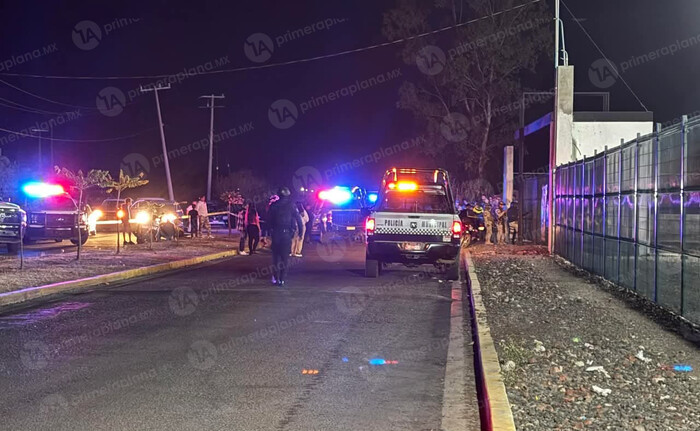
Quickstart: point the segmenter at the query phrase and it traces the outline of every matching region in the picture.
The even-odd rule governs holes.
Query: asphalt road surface
[[[303,259],[294,259],[287,286],[280,288],[269,284],[270,255],[242,256],[199,268],[83,294],[0,315],[0,429],[21,430],[440,430],[445,413],[458,416],[470,430],[479,429],[467,317],[462,328],[454,328],[450,318],[462,311],[450,300],[461,285],[441,281],[431,268],[390,267],[379,279],[363,278],[364,252],[361,245],[340,243],[306,246]],[[449,347],[465,353],[456,363],[464,375],[464,382],[445,379],[449,341],[464,336],[462,345]]]

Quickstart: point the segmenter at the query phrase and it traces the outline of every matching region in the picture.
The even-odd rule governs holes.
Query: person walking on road
[[[295,225],[299,234],[303,233],[303,224],[302,219],[290,196],[292,192],[286,187],[282,187],[279,191],[279,200],[272,204],[268,213],[268,221],[272,230],[272,246],[271,246],[273,265],[273,274],[272,283],[280,286],[284,286],[286,279],[289,256],[291,254],[292,238],[294,234]]]
[[[250,255],[255,254],[260,238],[260,218],[254,202],[250,202],[245,212],[245,221],[248,240],[248,246]]]
[[[135,243],[132,241],[131,218],[131,211],[132,199],[127,197],[121,207],[123,214],[122,221],[121,219],[123,230],[122,234],[123,236],[123,244],[125,245],[129,244],[132,245]],[[128,241],[126,240],[128,232]]]
[[[208,210],[205,196],[202,196],[197,204],[196,209],[198,213],[199,219],[199,228],[202,234],[206,228],[207,231],[207,238],[213,238],[211,230],[211,226],[209,220],[208,214]]]
[[[304,239],[306,232],[307,228],[307,224],[309,220],[309,216],[302,203],[297,201],[297,209],[299,213],[302,220],[302,231],[297,232],[297,236],[294,237],[292,244],[292,255],[295,257],[302,257],[302,250],[304,243]]]
[[[507,210],[503,201],[499,201],[498,207],[496,211],[497,233],[497,244],[501,245],[507,243],[508,221]]]
[[[491,205],[487,202],[484,207],[483,213],[485,232],[485,245],[493,245],[492,239],[493,233],[493,225],[494,221],[493,216]]]

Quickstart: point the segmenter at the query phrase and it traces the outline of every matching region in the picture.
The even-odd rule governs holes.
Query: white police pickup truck
[[[385,173],[376,203],[367,216],[365,227],[367,237],[366,248],[365,275],[369,277],[378,277],[384,265],[391,263],[401,263],[411,267],[423,264],[432,264],[444,271],[446,280],[455,280],[459,278],[460,241],[463,227],[455,208],[450,188],[448,173],[442,169],[401,169],[393,168]]]

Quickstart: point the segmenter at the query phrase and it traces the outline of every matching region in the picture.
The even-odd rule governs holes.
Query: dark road
[[[445,378],[452,316],[461,312],[450,299],[462,291],[459,283],[444,282],[428,268],[391,267],[378,279],[363,278],[364,247],[340,242],[333,246],[307,245],[302,259],[294,259],[287,286],[281,289],[269,283],[269,254],[243,256],[191,270],[66,298],[52,303],[0,315],[0,408],[2,430],[106,430],[129,429],[152,430],[437,430],[445,427],[445,414],[470,429],[478,429],[468,317],[461,328],[451,328],[461,345],[449,347],[463,382]]]

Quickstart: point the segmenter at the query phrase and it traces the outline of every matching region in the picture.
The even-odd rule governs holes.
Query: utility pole
[[[209,158],[208,165],[207,188],[207,201],[211,200],[212,179],[213,159],[213,150],[214,144],[213,140],[214,118],[214,108],[223,108],[223,106],[216,106],[216,99],[223,99],[226,97],[222,94],[218,96],[213,94],[209,95],[205,95],[198,97],[201,99],[208,99],[207,106],[201,107],[199,108],[206,108],[210,109],[210,121],[209,144]]]
[[[169,200],[174,201],[174,195],[171,175],[170,171],[169,162],[166,143],[164,133],[161,110],[159,100],[158,91],[171,89],[169,83],[166,87],[160,85],[149,88],[140,87],[140,92],[148,92],[152,91],[154,92],[157,109],[158,119],[163,153],[167,184],[168,188]]]
[[[33,128],[29,131],[33,132],[38,133],[38,169],[43,175],[43,166],[42,145],[42,133],[46,133],[50,131],[42,128]],[[53,169],[53,165],[51,168]]]
[[[560,33],[559,35],[560,29],[560,0],[555,0],[555,59],[554,57],[555,65],[555,69],[559,67],[559,57]]]

